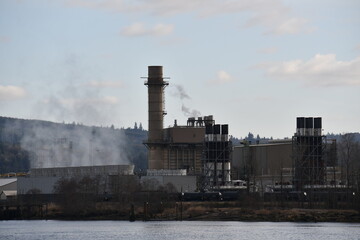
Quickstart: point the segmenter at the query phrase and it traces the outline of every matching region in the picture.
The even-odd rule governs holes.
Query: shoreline
[[[137,212],[131,219],[129,212],[117,211],[107,211],[103,212],[99,211],[75,214],[65,214],[61,212],[55,212],[42,216],[10,216],[8,217],[2,216],[0,220],[52,220],[75,221],[99,221],[103,220],[136,221],[225,221],[258,222],[327,222],[350,223],[360,223],[360,213],[355,210],[321,209],[304,209],[300,208],[292,209],[259,209],[237,208],[223,208],[201,209],[198,207],[185,209],[182,213],[176,212],[172,209],[164,209],[164,211],[160,213],[152,213],[146,216],[141,212]]]

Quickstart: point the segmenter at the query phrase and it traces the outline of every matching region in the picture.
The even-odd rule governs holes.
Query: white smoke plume
[[[24,130],[21,141],[21,147],[31,153],[31,167],[57,167],[80,166],[102,165],[115,164],[130,164],[125,152],[127,143],[124,132],[120,130],[112,128],[92,127],[86,127],[81,124],[93,126],[110,126],[114,120],[120,118],[118,97],[106,95],[103,87],[84,84],[86,82],[91,82],[93,79],[91,66],[86,66],[79,56],[74,55],[70,55],[59,65],[60,69],[52,69],[53,72],[62,71],[63,75],[50,75],[56,80],[62,81],[66,87],[54,90],[49,87],[48,92],[48,96],[38,101],[33,108],[32,114],[32,118],[39,119],[44,119],[56,122],[73,122],[73,124],[56,124],[49,122],[38,121],[36,126],[32,125]],[[97,79],[103,79],[99,75]],[[58,80],[57,76],[62,76]],[[18,128],[23,129],[23,125]]]
[[[130,164],[124,151],[125,147],[124,134],[122,131],[109,128],[88,127],[71,124],[55,124],[47,122],[25,129],[21,143],[21,147],[31,153],[31,168],[58,167],[83,166],[104,165]]]

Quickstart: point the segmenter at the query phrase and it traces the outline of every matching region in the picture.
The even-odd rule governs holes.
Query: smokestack
[[[163,169],[162,153],[162,149],[159,143],[163,142],[163,116],[167,114],[164,110],[164,89],[168,84],[168,82],[164,81],[163,74],[163,66],[148,66],[148,77],[145,83],[148,87],[148,139],[147,146],[149,147],[148,164],[148,169]]]

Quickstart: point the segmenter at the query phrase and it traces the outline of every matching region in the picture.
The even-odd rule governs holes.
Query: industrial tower
[[[297,117],[297,130],[292,139],[294,166],[295,169],[294,180],[295,187],[299,190],[306,186],[321,185],[325,183],[326,177],[326,169],[324,155],[326,144],[326,136],[322,136],[322,123],[321,118],[311,118]]]
[[[163,156],[163,149],[162,145],[164,141],[163,138],[163,118],[166,113],[164,107],[164,89],[169,83],[166,81],[164,81],[163,72],[163,66],[148,66],[148,77],[144,84],[148,87],[148,139],[145,145],[149,148],[148,157],[148,169],[164,169]]]

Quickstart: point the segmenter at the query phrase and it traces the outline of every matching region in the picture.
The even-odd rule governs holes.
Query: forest
[[[58,167],[108,164],[135,164],[135,171],[140,171],[147,168],[147,150],[143,143],[147,138],[147,131],[143,129],[141,123],[138,127],[136,122],[133,128],[122,128],[118,129],[113,126],[105,127],[85,126],[81,124],[71,123],[55,123],[47,121],[18,119],[5,117],[0,117],[0,174],[12,172],[27,172],[32,167]]]

